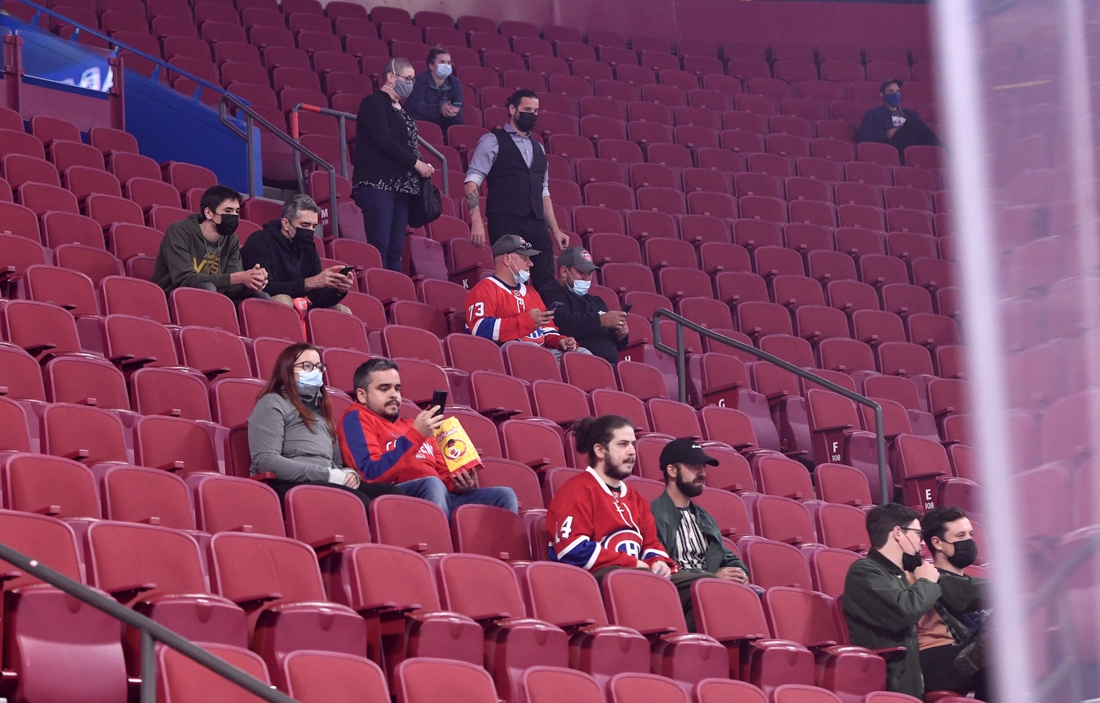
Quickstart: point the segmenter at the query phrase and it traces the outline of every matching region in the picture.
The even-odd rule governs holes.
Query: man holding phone
[[[321,260],[314,241],[314,234],[319,221],[320,208],[308,195],[298,194],[289,198],[284,204],[280,219],[270,221],[263,228],[248,237],[241,249],[241,255],[246,269],[258,265],[269,273],[266,290],[274,301],[290,306],[299,298],[307,298],[309,307],[332,308],[350,314],[350,309],[340,303],[354,283],[353,268],[340,265],[322,269]]]
[[[518,500],[513,490],[506,487],[478,488],[476,473],[472,471],[450,472],[434,434],[444,419],[441,405],[433,404],[440,398],[446,399],[446,393],[437,390],[432,406],[422,411],[412,420],[400,417],[402,400],[399,364],[389,359],[375,358],[359,366],[353,378],[355,403],[348,407],[338,425],[338,435],[345,466],[355,466],[367,482],[397,485],[407,495],[428,500],[439,506],[449,518],[452,511],[461,505],[471,503],[489,505],[518,512]]]
[[[564,249],[558,256],[556,279],[542,286],[538,291],[541,297],[554,310],[554,320],[560,332],[576,339],[579,351],[599,356],[614,364],[619,361],[619,353],[629,345],[629,333],[626,312],[617,310],[611,311],[605,301],[599,296],[589,292],[594,272],[598,269],[588,251],[578,245]]]

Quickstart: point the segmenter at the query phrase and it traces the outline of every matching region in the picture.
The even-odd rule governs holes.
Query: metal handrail
[[[340,144],[341,171],[343,178],[348,178],[347,167],[347,153],[346,122],[348,118],[355,119],[357,115],[350,113],[298,102],[290,111],[290,123],[291,137],[300,138],[298,114],[301,110],[323,115],[335,117],[338,123],[338,136]],[[444,195],[449,197],[449,183],[446,177],[447,169],[447,158],[424,139],[418,135],[418,144],[441,161],[441,167],[444,174],[442,181]],[[304,176],[299,163],[297,171],[300,187],[304,185]]]
[[[0,559],[21,569],[44,582],[134,628],[141,632],[141,678],[140,703],[156,703],[156,672],[155,643],[160,642],[269,703],[295,703],[294,699],[197,646],[162,625],[100,593],[69,578],[12,548],[0,542]]]
[[[708,339],[724,344],[780,367],[791,373],[814,382],[852,401],[871,408],[874,412],[878,467],[882,502],[891,502],[889,488],[892,484],[887,467],[883,418],[881,405],[873,400],[836,384],[829,380],[752,346],[713,331],[665,308],[657,308],[652,317],[653,344],[657,350],[676,357],[677,364],[678,392],[680,402],[686,402],[686,353],[683,331],[685,327]],[[676,323],[676,338],[677,348],[670,347],[661,341],[660,320],[663,316]]]
[[[199,100],[203,89],[209,89],[220,95],[219,106],[219,116],[222,122],[246,142],[248,158],[248,196],[254,198],[254,147],[252,139],[252,129],[255,123],[265,128],[298,153],[310,160],[329,173],[331,192],[336,193],[335,168],[256,112],[250,107],[250,102],[231,93],[219,86],[166,62],[162,58],[148,54],[101,32],[71,19],[31,0],[6,0],[10,2],[19,2],[35,9],[32,25],[36,24],[41,14],[62,19],[77,30],[74,37],[81,32],[100,38],[115,47],[116,54],[121,49],[152,62],[156,65],[152,77],[157,80],[161,68],[194,81],[199,85],[192,99]],[[227,103],[245,114],[246,130],[242,130],[228,116]],[[338,220],[334,208],[331,219],[333,232],[338,233]],[[295,160],[300,172],[300,158],[296,156]],[[299,180],[300,192],[304,192],[304,184]]]

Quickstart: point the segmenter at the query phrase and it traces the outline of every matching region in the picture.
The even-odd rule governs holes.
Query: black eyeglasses
[[[310,372],[314,370],[325,371],[326,367],[325,363],[315,363],[307,361],[305,362],[301,362],[294,365],[296,368],[300,367],[303,371]]]

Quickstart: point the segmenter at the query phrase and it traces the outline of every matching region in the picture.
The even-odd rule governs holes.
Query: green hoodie
[[[223,237],[215,244],[208,243],[201,231],[200,224],[204,219],[203,215],[195,213],[169,226],[162,240],[153,270],[152,281],[169,293],[178,287],[198,287],[206,283],[212,283],[218,292],[231,296],[244,294],[247,290],[244,285],[230,285],[230,274],[243,270],[238,239],[235,234]]]

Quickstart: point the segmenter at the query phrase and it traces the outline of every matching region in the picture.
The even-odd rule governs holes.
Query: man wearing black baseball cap
[[[579,349],[601,357],[614,364],[619,360],[619,352],[627,347],[629,342],[625,312],[609,311],[606,303],[600,296],[589,293],[594,271],[599,270],[588,251],[578,246],[565,248],[558,256],[556,278],[544,284],[539,290],[542,300],[554,310],[554,321],[561,333],[576,339]]]
[[[576,350],[577,342],[571,337],[560,332],[554,323],[554,311],[548,311],[538,292],[529,285],[530,271],[533,265],[532,258],[543,255],[519,235],[504,235],[492,245],[495,268],[494,275],[482,280],[470,290],[466,298],[466,326],[469,333],[500,343],[518,340],[542,345],[558,354]]]
[[[659,459],[666,485],[666,491],[650,504],[660,540],[664,545],[669,556],[679,564],[681,570],[671,577],[678,588],[689,629],[694,631],[695,622],[690,593],[691,583],[700,578],[715,577],[747,584],[749,580],[747,569],[739,557],[724,544],[717,524],[707,512],[693,502],[692,498],[700,495],[704,488],[707,465],[717,466],[720,462],[705,453],[701,446],[692,439],[683,438],[670,441],[662,451]]]

